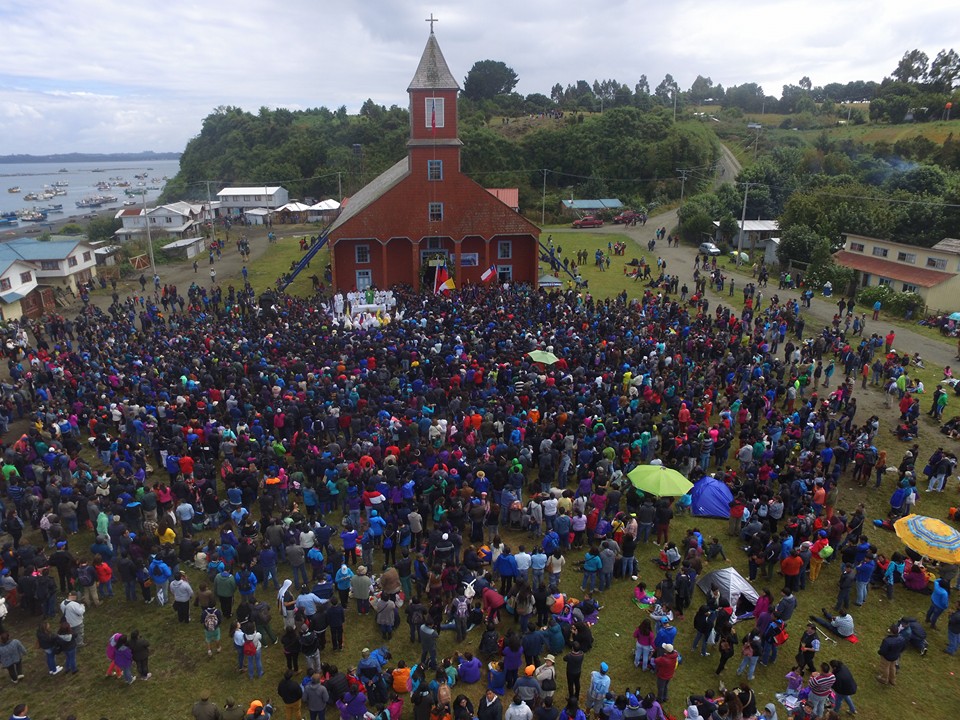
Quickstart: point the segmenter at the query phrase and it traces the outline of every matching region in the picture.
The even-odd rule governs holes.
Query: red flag
[[[449,275],[444,265],[437,268],[435,275],[435,281],[434,294],[440,294],[445,289],[443,286],[449,278]]]

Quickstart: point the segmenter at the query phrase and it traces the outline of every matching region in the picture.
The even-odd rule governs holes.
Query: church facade
[[[400,284],[432,290],[437,268],[443,264],[458,288],[469,283],[480,283],[482,274],[494,267],[498,281],[525,283],[536,287],[538,277],[540,229],[461,172],[457,116],[458,84],[449,69],[432,30],[408,91],[410,100],[410,136],[407,155],[347,200],[342,211],[328,233],[334,286],[339,291],[361,290],[372,286],[384,288]]]

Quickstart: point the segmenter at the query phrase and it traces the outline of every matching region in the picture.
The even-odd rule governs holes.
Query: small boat
[[[0,218],[4,219],[7,218],[12,218],[16,219],[18,217],[17,212],[13,211],[8,211],[0,213]]]
[[[14,186],[7,189],[8,193],[19,193],[22,191],[21,190],[20,186]]]
[[[98,208],[102,206],[102,201],[97,197],[88,197],[76,202],[76,207],[81,209],[88,208]]]
[[[67,173],[69,172],[67,168],[62,168],[57,172],[62,173]]]
[[[18,220],[15,216],[11,217],[4,216],[0,218],[0,227],[9,227],[18,225]]]
[[[36,193],[30,192],[23,196],[24,200],[31,201],[35,201],[39,199],[38,195]]]
[[[39,208],[39,212],[54,213],[63,213],[63,204],[52,204],[50,205]]]
[[[105,170],[100,168],[96,168],[92,170],[92,172],[97,173],[101,173],[105,172]]]
[[[68,181],[57,181],[53,183],[54,187],[61,188],[70,186]],[[63,173],[63,170],[59,171]]]
[[[123,206],[128,207],[137,205],[137,202],[133,200],[127,200],[123,202]]]
[[[37,210],[31,211],[21,215],[20,220],[24,222],[44,222],[47,218],[47,213]]]
[[[54,196],[64,196],[68,194],[66,189],[57,187],[59,188],[55,188],[53,192]]]
[[[159,191],[160,189],[159,187],[155,186],[148,186],[146,189],[149,191]]]

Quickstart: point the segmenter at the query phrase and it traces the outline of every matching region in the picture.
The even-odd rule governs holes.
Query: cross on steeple
[[[430,23],[431,27],[430,26],[430,31],[431,35],[434,34],[433,24],[439,21],[439,19],[433,17],[432,11],[430,17],[431,18],[425,19],[425,21]]]

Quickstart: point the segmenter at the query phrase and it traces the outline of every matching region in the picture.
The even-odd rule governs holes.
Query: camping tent
[[[733,567],[726,567],[706,573],[697,579],[697,585],[705,594],[709,594],[711,587],[715,584],[720,591],[721,598],[731,605],[738,616],[752,610],[759,597],[758,593],[742,575]]]
[[[558,277],[546,274],[539,277],[539,288],[557,288],[562,286],[562,284]]]
[[[733,500],[733,494],[726,484],[710,476],[705,476],[696,482],[691,492],[692,503],[691,505],[692,515],[701,516],[729,518],[729,505]]]

